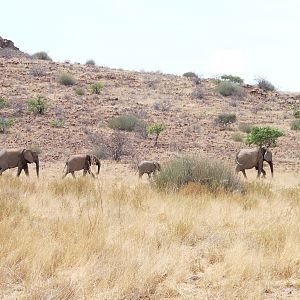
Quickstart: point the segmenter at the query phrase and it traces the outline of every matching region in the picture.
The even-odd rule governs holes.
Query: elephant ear
[[[269,162],[273,161],[272,160],[272,152],[268,149],[267,149],[264,155],[264,160],[268,161]]]
[[[34,160],[34,158],[31,151],[29,150],[25,150],[23,153],[25,160],[29,162],[30,163],[32,163]]]
[[[91,156],[90,155],[86,155],[86,159],[88,166],[91,166],[92,162],[91,160]]]

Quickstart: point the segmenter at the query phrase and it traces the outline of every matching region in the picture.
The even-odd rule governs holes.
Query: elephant
[[[156,161],[141,161],[138,165],[139,178],[141,178],[143,174],[147,173],[149,178],[151,177],[151,173],[152,174],[154,175],[156,171],[160,171],[161,169],[160,163]]]
[[[84,170],[83,172],[83,176],[86,176],[86,173],[89,173],[93,178],[95,177],[90,168],[92,164],[96,164],[98,168],[97,173],[98,175],[100,171],[101,164],[99,159],[93,155],[85,154],[80,154],[76,155],[71,155],[66,162],[65,167],[66,168],[67,167],[65,174],[64,173],[63,178],[69,173],[71,173],[74,179],[75,177],[74,171]]]
[[[34,162],[36,166],[36,173],[38,178],[39,176],[39,160],[38,153],[28,149],[4,149],[0,151],[0,175],[3,175],[2,174],[5,170],[13,168],[18,167],[17,176],[21,176],[20,175],[23,169],[25,173],[29,177],[28,162],[29,164]]]
[[[245,170],[248,169],[255,168],[258,172],[257,177],[260,177],[261,172],[262,173],[264,178],[266,174],[266,173],[263,167],[263,161],[269,162],[268,163],[270,167],[272,178],[273,176],[273,168],[272,153],[270,149],[263,147],[257,147],[259,148],[251,149],[241,149],[236,155],[236,173],[240,172],[241,170],[245,178],[247,178]]]

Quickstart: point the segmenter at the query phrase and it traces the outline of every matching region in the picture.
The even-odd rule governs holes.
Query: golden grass
[[[296,175],[278,174],[274,181],[259,180],[247,182],[247,195],[231,194],[221,191],[217,194],[210,194],[206,188],[191,183],[177,193],[164,194],[153,190],[146,180],[139,181],[133,176],[123,180],[104,175],[95,180],[88,178],[76,178],[56,179],[49,176],[38,181],[34,178],[16,178],[6,173],[0,179],[1,190],[0,199],[0,299],[7,299],[182,299],[287,299],[299,299],[300,271],[300,180]],[[286,186],[287,180],[295,185]]]

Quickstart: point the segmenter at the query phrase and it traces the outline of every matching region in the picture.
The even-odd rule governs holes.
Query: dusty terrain
[[[264,92],[252,86],[245,85],[246,97],[240,100],[222,96],[216,92],[214,80],[204,78],[198,86],[192,79],[179,76],[156,73],[133,72],[100,67],[29,59],[23,58],[0,59],[0,95],[8,99],[11,104],[9,108],[1,109],[0,117],[13,118],[17,121],[8,134],[0,135],[1,147],[22,147],[34,145],[42,149],[42,161],[47,162],[65,160],[68,155],[75,152],[89,151],[92,147],[87,132],[109,134],[113,131],[107,127],[107,123],[112,117],[123,114],[135,114],[147,123],[164,122],[168,128],[161,134],[159,147],[154,149],[152,136],[145,139],[136,133],[127,133],[128,138],[134,146],[136,159],[155,158],[163,161],[179,152],[203,152],[233,162],[236,151],[245,145],[241,142],[234,142],[231,135],[238,130],[238,123],[245,122],[260,125],[270,125],[283,129],[287,136],[280,138],[278,146],[274,151],[274,159],[275,169],[298,170],[300,166],[299,133],[291,130],[290,125],[292,118],[291,104],[299,104],[300,95],[277,92]],[[39,94],[44,95],[48,103],[48,109],[45,115],[35,115],[27,111],[26,101]],[[237,116],[237,122],[225,130],[214,124],[214,120],[220,112],[234,112]],[[69,72],[76,80],[76,85],[69,87],[58,84],[58,77],[61,72]],[[105,86],[99,95],[91,94],[90,85],[95,82],[102,82]],[[63,118],[65,123],[63,128],[52,128],[49,121],[56,118]],[[192,95],[196,89],[201,89],[204,95],[203,99],[195,99]],[[37,68],[43,70],[45,76],[34,76],[32,71]],[[83,88],[85,95],[77,96],[74,90],[78,87]]]

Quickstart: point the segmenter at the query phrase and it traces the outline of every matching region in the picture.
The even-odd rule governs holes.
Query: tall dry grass
[[[96,180],[90,178],[64,179],[45,178],[38,181],[33,178],[17,178],[5,173],[0,179],[0,299],[7,299],[182,299],[287,299],[299,299],[300,273],[300,180],[294,179],[296,184],[288,187],[280,186],[279,182],[253,181],[247,183],[246,194],[220,192],[211,194],[207,188],[194,183],[189,184],[176,193],[162,193],[153,189],[147,181],[111,179],[105,175]]]

